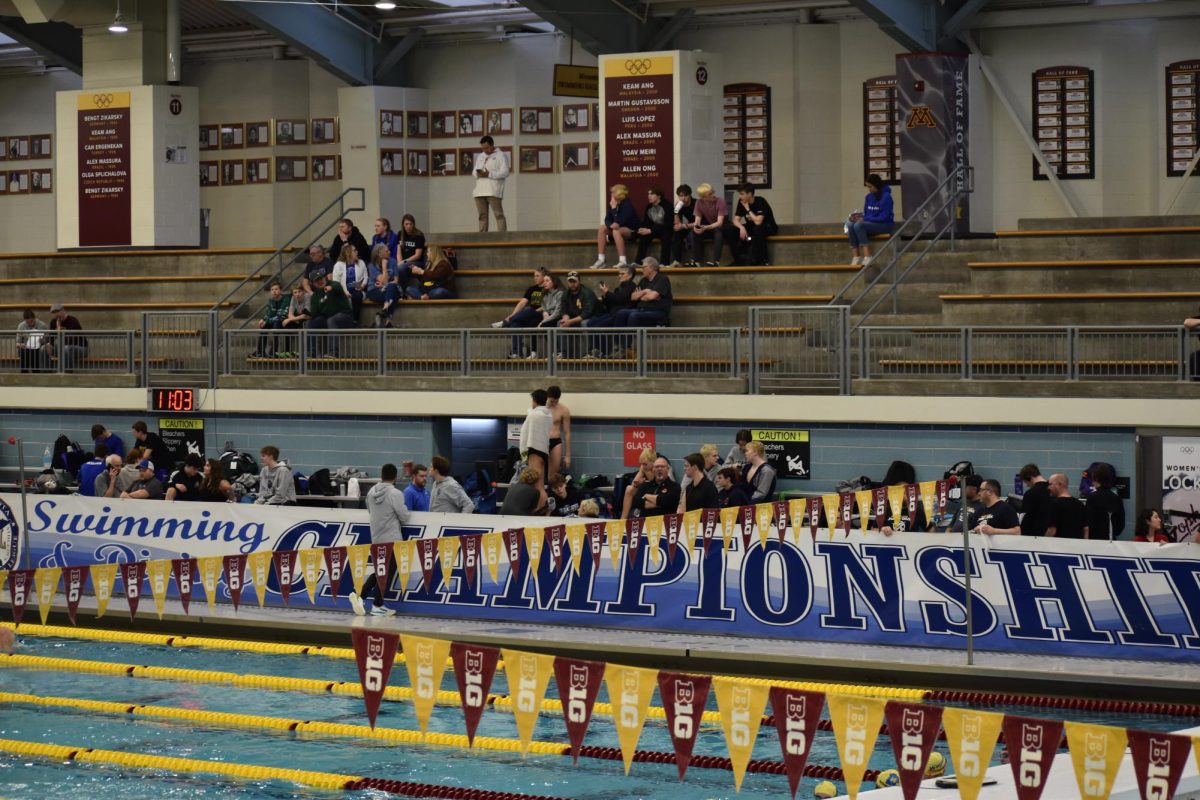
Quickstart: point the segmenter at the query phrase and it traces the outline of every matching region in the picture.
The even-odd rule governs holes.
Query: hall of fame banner
[[[401,613],[539,623],[925,647],[962,650],[967,639],[961,536],[813,529],[782,503],[627,522],[415,513],[395,551],[400,573],[387,598]],[[1164,545],[973,536],[970,558],[975,648],[984,650],[1078,656],[1200,662],[1200,547],[1188,544]],[[389,548],[371,548],[367,512],[235,504],[172,503],[40,495],[28,498],[28,530],[33,568],[145,564],[151,573],[164,572],[163,560],[198,559],[242,566],[244,556],[264,566],[248,583],[271,606],[285,603],[278,576],[279,554],[294,553],[298,569],[288,569],[290,603],[307,594],[317,606],[347,608],[345,594],[362,580],[366,550],[393,558]],[[3,571],[25,565],[19,547],[20,496],[0,494]],[[216,601],[231,602],[227,576],[217,567]],[[168,595],[177,596],[177,587],[166,577]]]

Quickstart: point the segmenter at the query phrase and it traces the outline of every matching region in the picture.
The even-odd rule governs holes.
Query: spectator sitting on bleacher
[[[201,499],[199,490],[202,479],[201,472],[204,466],[204,461],[200,456],[194,453],[190,453],[186,456],[183,466],[176,470],[169,478],[165,496],[165,500],[169,502],[176,500],[185,501],[197,501]]]
[[[306,322],[312,317],[309,306],[311,299],[302,286],[296,286],[292,288],[291,299],[288,306],[288,312],[283,323],[283,328],[289,330],[297,330],[303,328]],[[291,351],[276,355],[293,356]]]
[[[162,485],[155,476],[155,466],[151,461],[144,459],[137,463],[138,479],[131,485],[127,491],[123,491],[120,496],[124,499],[139,499],[160,500],[163,496],[163,489]]]
[[[622,310],[615,315],[615,324],[619,327],[656,327],[668,325],[673,300],[670,280],[660,270],[659,262],[651,256],[641,261],[642,277],[630,298],[637,304],[635,308]]]
[[[92,426],[91,431],[91,437],[95,445],[104,444],[109,455],[114,454],[123,457],[125,453],[125,448],[123,442],[117,435],[112,433],[103,425],[97,423]]]
[[[86,496],[94,496],[94,490],[97,477],[105,472],[106,468],[107,447],[102,443],[97,443],[95,447],[92,459],[80,466],[79,475],[79,494]]]
[[[99,498],[104,497],[108,498],[119,497],[120,492],[118,488],[119,478],[123,465],[123,461],[120,455],[110,454],[105,458],[105,467],[94,479],[92,496]]]
[[[880,233],[890,233],[894,226],[893,200],[891,190],[878,174],[869,174],[864,184],[869,191],[864,200],[864,210],[861,219],[853,220],[848,226],[848,236],[853,255],[851,264],[865,266],[870,264],[872,259],[869,244],[870,237]]]
[[[339,258],[347,244],[354,246],[361,257],[370,253],[370,246],[363,235],[350,219],[346,218],[339,221],[334,239],[327,251],[331,258]]]
[[[49,363],[49,346],[48,327],[46,323],[36,318],[35,312],[30,308],[23,311],[23,321],[17,325],[16,345],[21,372],[36,372],[48,369]]]
[[[606,246],[609,241],[614,243],[618,256],[618,265],[627,263],[626,252],[626,245],[639,221],[633,204],[628,197],[628,188],[623,184],[614,184],[610,189],[608,208],[602,225],[598,231],[598,258],[591,266],[595,270],[606,266]]]
[[[361,256],[367,253],[360,253],[353,245],[346,245],[341,252],[339,260],[334,266],[332,277],[333,282],[341,285],[346,296],[350,299],[355,319],[358,319],[367,285],[368,269]]]
[[[686,479],[683,483],[683,492],[678,509],[678,513],[683,513],[694,510],[719,507],[719,500],[717,488],[704,472],[704,457],[699,453],[693,453],[685,457],[685,463],[684,472]]]
[[[681,488],[670,476],[670,463],[665,457],[658,456],[653,463],[651,480],[645,480],[640,475],[634,479],[635,490],[631,510],[634,516],[647,517],[664,515],[674,513],[680,504]]]
[[[492,323],[492,328],[511,327],[535,327],[540,323],[541,317],[540,311],[544,289],[542,288],[543,280],[548,271],[542,267],[533,268],[532,283],[526,290],[522,298],[518,300],[512,311],[503,320]]]
[[[127,454],[128,461],[124,463],[117,476],[115,488],[115,496],[119,497],[124,492],[128,490],[139,478],[138,464],[143,458],[144,449],[139,446],[134,446]]]
[[[705,444],[700,448],[699,453],[704,460],[704,471],[709,480],[714,482],[718,471],[723,467],[716,444]]]
[[[559,320],[563,317],[565,302],[563,289],[557,277],[551,274],[546,274],[543,279],[542,318],[538,328],[545,328],[558,327]],[[535,357],[532,352],[530,358]]]
[[[279,461],[280,450],[271,444],[262,448],[260,454],[262,465],[259,478],[259,486],[255,504],[262,505],[296,505],[295,484],[293,475],[289,467]]]
[[[695,203],[690,185],[682,184],[676,188],[676,201],[673,214],[672,259],[670,266],[677,267],[685,265],[692,266],[697,266],[694,256],[694,239]],[[685,262],[685,253],[688,254]]]
[[[716,479],[714,482],[718,490],[718,504],[720,508],[747,506],[750,502],[743,484],[737,483],[737,472],[731,467],[723,467],[718,470]]]
[[[229,481],[225,479],[221,463],[218,459],[210,458],[204,464],[202,477],[198,488],[197,499],[203,502],[231,502],[237,500]]]
[[[621,310],[634,308],[632,294],[637,289],[633,279],[634,271],[632,265],[625,264],[618,267],[618,285],[610,289],[605,280],[597,283],[600,292],[598,296],[599,306],[597,313],[584,323],[585,327],[608,328],[616,327],[616,316]],[[589,357],[594,358],[605,356],[617,349],[614,337],[591,335],[588,338]]]
[[[332,272],[334,264],[333,260],[329,258],[327,251],[322,245],[314,244],[309,249],[309,262],[303,275],[302,282],[303,291],[307,295],[312,295],[312,275],[316,272],[322,270],[328,274]]]
[[[500,515],[517,516],[539,516],[545,513],[547,501],[547,495],[544,489],[540,486],[542,478],[541,472],[533,467],[526,467],[506,491],[505,498],[500,510]]]
[[[443,249],[438,245],[429,245],[428,250],[428,260],[424,266],[413,266],[410,271],[416,276],[416,284],[407,286],[408,297],[421,300],[436,300],[453,299],[457,297],[455,273],[453,265]]]
[[[375,326],[383,328],[391,327],[391,318],[395,311],[402,293],[398,279],[398,268],[395,260],[384,245],[378,244],[373,246],[368,272],[368,279],[365,297],[381,305],[381,310],[375,314]]]
[[[583,499],[581,491],[568,480],[566,476],[559,473],[553,473],[548,483],[550,490],[549,499],[553,501],[552,515],[560,517],[569,517],[578,516],[580,503]]]
[[[405,291],[411,283],[414,268],[424,267],[427,263],[426,242],[425,235],[416,227],[415,216],[406,213],[402,219],[402,232],[397,269],[397,278],[402,294],[406,295]]]
[[[431,470],[434,481],[430,494],[430,512],[441,513],[456,513],[469,514],[475,512],[474,504],[459,482],[449,474],[451,469],[449,460],[438,454],[431,459]]]
[[[737,238],[730,238],[730,246],[733,253],[734,265],[769,266],[767,244],[768,237],[777,234],[778,228],[771,208],[765,199],[756,196],[754,185],[747,183],[743,183],[737,187],[738,201],[733,213],[733,224],[737,231]]]
[[[86,355],[88,347],[87,339],[80,335],[68,335],[64,334],[61,339],[63,368],[64,372],[71,372]],[[51,318],[50,327],[51,331],[82,331],[82,326],[79,319],[67,313],[62,303],[55,303],[50,308]],[[54,339],[47,346],[47,350],[52,356],[54,353]]]
[[[165,463],[168,455],[165,445],[158,433],[149,430],[145,422],[139,420],[132,425],[132,434],[137,441],[142,452],[136,461],[131,453],[129,457],[130,462],[135,464],[143,460],[152,460],[157,457],[161,463]]]
[[[315,330],[352,328],[356,326],[356,320],[352,312],[350,300],[341,285],[333,281],[329,281],[324,272],[318,272],[313,275],[314,293],[310,301],[311,315],[308,327]],[[326,353],[336,358],[338,347],[337,337],[315,337],[310,342],[313,357],[324,357]],[[326,343],[330,347],[326,351]]]
[[[719,266],[724,240],[727,235],[726,228],[732,232],[732,226],[728,221],[728,210],[724,198],[716,195],[710,183],[701,183],[696,188],[698,198],[695,203],[694,212],[694,221],[692,225],[694,250],[694,260],[702,262],[704,266]],[[711,260],[704,260],[705,241],[712,240],[713,244]]]
[[[269,287],[269,298],[257,326],[261,330],[279,330],[284,327],[284,323],[288,315],[289,300],[283,296],[281,283],[277,280],[273,280]],[[279,349],[279,336],[259,336],[258,344],[253,355],[257,357],[273,357]]]
[[[744,470],[744,479],[751,493],[750,501],[755,504],[770,501],[774,499],[777,478],[775,469],[765,460],[765,447],[761,441],[752,440],[745,447],[745,452],[747,459],[747,464]]]
[[[566,286],[567,290],[564,296],[564,306],[563,313],[559,321],[559,327],[578,327],[583,325],[597,314],[599,305],[595,293],[589,288],[582,284],[579,273],[571,270],[566,277]]]
[[[426,487],[428,475],[427,467],[422,464],[414,464],[411,470],[411,481],[404,491],[406,505],[410,511],[429,511],[430,493]]]
[[[659,262],[664,265],[670,266],[673,233],[672,226],[673,218],[670,210],[664,203],[664,190],[657,186],[651,186],[647,194],[647,205],[640,224],[633,233],[633,237],[638,243],[636,260],[640,263],[647,255],[653,239],[658,238],[660,242]]]
[[[373,252],[377,246],[384,246],[392,259],[396,259],[400,238],[398,234],[392,230],[389,219],[377,218],[374,224],[374,234],[371,240],[369,252]]]

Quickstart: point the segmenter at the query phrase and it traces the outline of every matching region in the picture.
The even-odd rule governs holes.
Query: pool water
[[[625,777],[622,762],[582,758],[576,766],[565,756],[458,749],[268,731],[215,728],[191,723],[103,715],[62,708],[4,705],[0,707],[0,738],[316,771],[562,797],[609,799],[669,797],[683,789],[694,798],[776,798],[789,796],[786,776],[748,773],[738,794],[730,771],[691,767],[681,786],[675,764],[635,763]],[[249,689],[158,680],[2,668],[0,689],[7,692],[123,702],[366,725],[362,698]],[[389,796],[377,791],[334,793],[278,782],[249,783],[204,776],[181,776],[83,764],[61,765],[0,752],[0,792],[7,798],[87,797],[91,800],[143,798],[251,798],[332,797],[373,798]],[[28,637],[22,637],[16,652],[27,655],[358,682],[354,662],[311,656],[265,654]],[[1068,719],[1165,731],[1200,724],[1200,720],[1168,717],[1067,712]],[[416,730],[419,726],[410,703],[383,702],[377,721],[378,726]],[[490,709],[483,716],[476,735],[517,738],[513,714]],[[639,749],[674,752],[664,720],[649,719],[639,742]],[[721,728],[711,723],[703,728],[694,747],[697,755],[728,756]],[[466,732],[460,708],[437,706],[428,730],[460,734]],[[618,747],[615,729],[610,718],[594,715],[584,744]],[[536,741],[568,742],[561,715],[540,715],[534,734]],[[834,766],[838,764],[833,733],[819,732],[808,763]],[[752,757],[778,761],[781,753],[774,728],[763,725]],[[895,767],[888,738],[880,735],[869,766],[874,770]],[[392,671],[390,685],[408,685],[407,670],[399,662]],[[796,797],[812,798],[816,779],[803,778]],[[497,671],[492,693],[507,694],[503,669]],[[454,691],[453,673],[447,668],[441,688]],[[1036,709],[992,709],[1034,716]],[[944,741],[935,747],[950,759]],[[553,679],[546,695],[555,696]],[[656,691],[652,704],[662,704]]]

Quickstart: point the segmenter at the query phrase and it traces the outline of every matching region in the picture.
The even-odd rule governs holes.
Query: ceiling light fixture
[[[386,11],[394,10],[397,4],[389,0],[377,0],[374,5],[376,9]]]
[[[129,32],[120,8],[120,2],[118,0],[116,13],[113,21],[108,29],[111,33],[122,34]]]

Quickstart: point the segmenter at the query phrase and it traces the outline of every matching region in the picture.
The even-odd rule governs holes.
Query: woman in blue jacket
[[[851,221],[846,228],[853,255],[851,263],[855,265],[868,265],[871,261],[869,242],[870,236],[882,233],[891,233],[894,227],[893,202],[890,187],[886,185],[878,174],[869,174],[864,184],[869,191],[864,200],[864,211],[861,218]]]
[[[611,187],[608,208],[604,221],[598,232],[598,259],[590,268],[596,269],[606,267],[605,251],[607,242],[612,240],[619,256],[618,265],[626,264],[626,243],[638,226],[639,218],[633,203],[628,199],[628,188],[622,184],[616,184]]]

